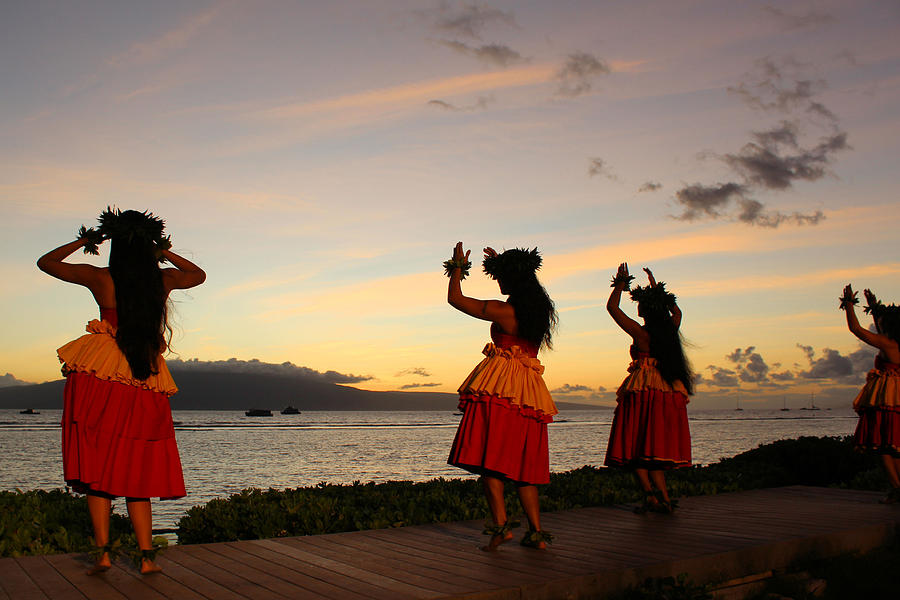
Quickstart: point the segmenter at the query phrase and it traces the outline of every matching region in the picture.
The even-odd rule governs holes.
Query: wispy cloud
[[[617,180],[616,176],[604,159],[598,157],[589,158],[588,174],[590,177],[601,176],[611,180]]]
[[[411,367],[402,370],[395,374],[395,377],[414,376],[426,377],[430,377],[431,373],[427,371],[427,369],[423,367]]]
[[[787,30],[814,29],[835,21],[835,17],[829,13],[813,8],[811,8],[804,13],[790,13],[776,6],[769,5],[765,5],[762,10],[773,17]]]
[[[432,9],[419,10],[418,13],[430,20],[435,29],[446,34],[467,37],[473,39],[481,39],[484,30],[491,25],[513,26],[517,25],[512,11],[505,11],[491,7],[485,2],[453,2],[442,0]]]
[[[517,64],[528,62],[528,59],[508,46],[494,43],[477,46],[470,45],[456,40],[441,40],[441,44],[461,54],[472,57],[486,64],[502,67],[506,67]]]
[[[554,71],[553,65],[543,64],[502,71],[479,73],[408,84],[366,91],[318,101],[284,104],[254,111],[249,115],[260,119],[283,120],[300,119],[332,112],[338,113],[354,109],[362,109],[374,112],[387,108],[412,107],[420,106],[435,97],[458,96],[542,84],[552,79]]]
[[[208,10],[185,18],[170,29],[150,40],[135,43],[126,51],[108,59],[107,64],[114,67],[123,67],[134,64],[143,64],[157,61],[176,51],[184,48],[216,19],[225,7],[232,2],[224,2],[215,5]]]
[[[566,97],[575,97],[589,92],[598,77],[610,74],[612,71],[608,63],[588,53],[582,52],[576,52],[568,56],[564,64],[556,73],[556,78],[559,83],[557,94]]]
[[[657,182],[649,181],[641,185],[638,189],[638,193],[648,192],[652,192],[657,191],[663,187],[661,183]]]
[[[492,96],[480,96],[474,104],[464,105],[458,105],[441,100],[435,99],[429,101],[428,105],[448,111],[453,112],[468,112],[485,109],[492,100]]]

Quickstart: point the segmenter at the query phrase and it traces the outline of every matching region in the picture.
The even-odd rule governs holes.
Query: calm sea
[[[445,463],[459,417],[449,412],[306,412],[302,414],[251,418],[241,412],[176,411],[173,416],[189,496],[179,500],[154,503],[154,527],[171,528],[190,506],[249,488],[284,488],[317,484],[399,480],[423,481],[438,477],[472,477]],[[806,435],[847,435],[853,432],[857,418],[851,410],[782,411],[748,409],[740,412],[731,410],[690,412],[694,462],[707,464],[775,440]],[[0,490],[63,488],[59,425],[61,411],[47,410],[38,415],[21,415],[15,410],[0,410]],[[602,465],[612,414],[612,409],[562,412],[549,428],[552,471],[565,471],[585,465]],[[124,510],[124,502],[116,502],[116,511]]]

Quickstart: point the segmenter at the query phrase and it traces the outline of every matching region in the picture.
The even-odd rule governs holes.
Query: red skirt
[[[527,416],[516,406],[494,395],[479,396],[461,395],[459,407],[463,414],[448,459],[448,463],[476,474],[492,476],[522,484],[549,484],[549,449],[547,423],[549,418],[540,416],[532,411]]]
[[[900,412],[893,410],[884,410],[873,408],[868,408],[859,413],[859,419],[854,435],[854,444],[858,449],[875,451],[881,454],[889,454],[900,458]]]
[[[667,469],[691,466],[691,440],[686,408],[688,398],[682,393],[657,390],[631,391],[619,401],[614,414],[605,461],[606,466],[626,466],[634,468]]]
[[[182,497],[186,494],[168,397],[164,394],[98,378],[89,373],[73,372],[67,376],[64,393],[64,407],[62,421],[62,439],[64,474],[67,484],[80,494],[92,491],[117,496],[170,499]]]

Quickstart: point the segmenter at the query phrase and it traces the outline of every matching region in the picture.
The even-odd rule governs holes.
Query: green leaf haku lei
[[[503,279],[520,279],[525,276],[532,275],[541,268],[542,258],[536,247],[530,250],[526,248],[514,248],[492,256],[485,257],[483,261],[483,271],[494,280]]]
[[[114,238],[126,240],[130,242],[136,239],[143,239],[151,242],[155,245],[159,262],[166,262],[161,252],[172,248],[171,237],[164,235],[165,221],[148,211],[139,212],[131,210],[123,212],[117,208],[108,207],[98,218],[99,225],[96,229],[82,226],[78,233],[78,239],[85,239],[84,254],[99,255],[98,245],[105,240]]]
[[[629,292],[632,300],[636,302],[650,312],[669,312],[676,304],[676,296],[672,293],[665,290],[665,282],[660,281],[654,286],[638,286]]]

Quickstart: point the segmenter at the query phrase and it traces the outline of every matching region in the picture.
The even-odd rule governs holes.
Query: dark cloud
[[[402,370],[395,375],[395,377],[400,377],[412,375],[424,377],[430,377],[431,375],[425,368],[421,367],[411,367]]]
[[[675,202],[682,211],[675,219],[691,221],[702,219],[727,219],[758,226],[774,228],[783,224],[816,225],[826,217],[821,210],[808,213],[778,211],[770,208],[752,196],[759,191],[783,192],[792,188],[795,183],[816,181],[832,173],[831,168],[836,153],[848,149],[847,133],[839,130],[837,116],[813,96],[827,88],[825,80],[791,77],[787,74],[804,70],[808,67],[791,59],[775,60],[767,58],[757,62],[756,71],[748,80],[728,89],[755,109],[785,113],[793,116],[766,130],[750,132],[753,139],[736,152],[715,156],[731,169],[737,180],[711,185],[697,183],[685,186],[675,193]],[[799,142],[803,123],[798,115],[820,119],[807,119],[807,125],[821,129],[824,118],[827,131],[814,145],[806,146]]]
[[[321,372],[307,367],[297,366],[289,362],[285,362],[280,364],[266,363],[253,359],[247,361],[231,358],[227,360],[215,361],[201,361],[197,359],[190,359],[185,361],[178,359],[167,360],[167,364],[173,370],[189,369],[219,372],[242,373],[250,373],[310,378],[331,383],[355,383],[375,379],[371,376],[366,376],[340,373],[332,370]]]
[[[831,14],[821,11],[813,9],[809,9],[805,14],[795,14],[789,13],[775,6],[769,5],[765,5],[763,10],[776,18],[783,28],[788,30],[807,29],[813,29],[825,24],[832,23],[835,19]]]
[[[551,393],[558,394],[569,394],[587,392],[593,392],[594,390],[592,387],[583,385],[575,384],[577,385],[564,384],[564,385],[555,389],[551,390]],[[605,388],[601,388],[600,391],[605,391]]]
[[[839,351],[829,348],[823,348],[821,356],[817,356],[812,346],[797,345],[806,356],[809,365],[808,369],[798,371],[797,376],[803,379],[828,379],[840,382],[847,382],[861,379],[873,364],[875,352],[871,347],[862,344],[853,352],[847,355],[842,355]]]
[[[578,402],[587,401],[605,403],[609,403],[615,400],[614,393],[601,386],[594,388],[586,385],[578,384],[565,384],[550,391],[552,394],[565,400]]]
[[[19,386],[27,385],[31,385],[31,383],[25,381],[19,380],[16,377],[9,373],[5,373],[7,374],[0,376],[0,388]]]
[[[826,175],[834,153],[848,148],[846,133],[838,133],[824,138],[814,147],[807,149],[798,147],[792,129],[786,128],[786,124],[774,130],[753,133],[762,143],[751,142],[747,144],[736,154],[725,154],[723,160],[750,185],[771,190],[784,190],[792,187],[793,182],[798,180],[815,181]],[[785,145],[798,150],[793,153],[786,153],[782,151]]]
[[[709,186],[698,184],[689,185],[675,192],[676,202],[681,205],[683,213],[675,217],[680,220],[693,221],[703,218],[720,218],[726,214],[725,209],[729,208],[732,202],[743,199],[747,191],[746,187],[737,183],[731,182]]]
[[[738,375],[735,371],[713,365],[709,365],[707,368],[711,373],[711,378],[703,378],[703,382],[713,386],[722,388],[727,387],[738,387],[740,384]]]
[[[609,74],[611,70],[606,62],[590,54],[582,52],[578,52],[568,56],[566,61],[557,73],[556,77],[560,84],[557,93],[562,96],[573,97],[581,95],[590,91],[594,80],[599,76]]]
[[[648,181],[641,185],[638,189],[638,193],[647,192],[651,192],[656,191],[662,188],[662,184],[656,182]]]
[[[590,158],[588,170],[589,177],[599,176],[603,176],[609,179],[615,180],[616,178],[615,174],[611,171],[607,162],[600,158]]]
[[[413,383],[402,385],[399,389],[408,389],[423,388],[434,387],[442,385],[441,383],[427,382],[421,383]]]
[[[512,26],[516,25],[513,13],[490,7],[486,2],[455,2],[441,1],[435,9],[428,15],[433,21],[433,25],[437,30],[454,35],[467,37],[473,39],[481,39],[482,31],[487,27],[494,24]]]
[[[486,109],[489,103],[493,101],[493,98],[488,96],[480,96],[474,104],[462,106],[452,104],[442,100],[430,100],[427,104],[434,107],[453,112],[468,112]]]
[[[460,41],[450,40],[442,40],[440,43],[460,53],[477,59],[484,63],[504,67],[516,64],[527,62],[527,58],[523,57],[520,53],[505,45],[497,44],[489,44],[478,46],[473,46]]]

